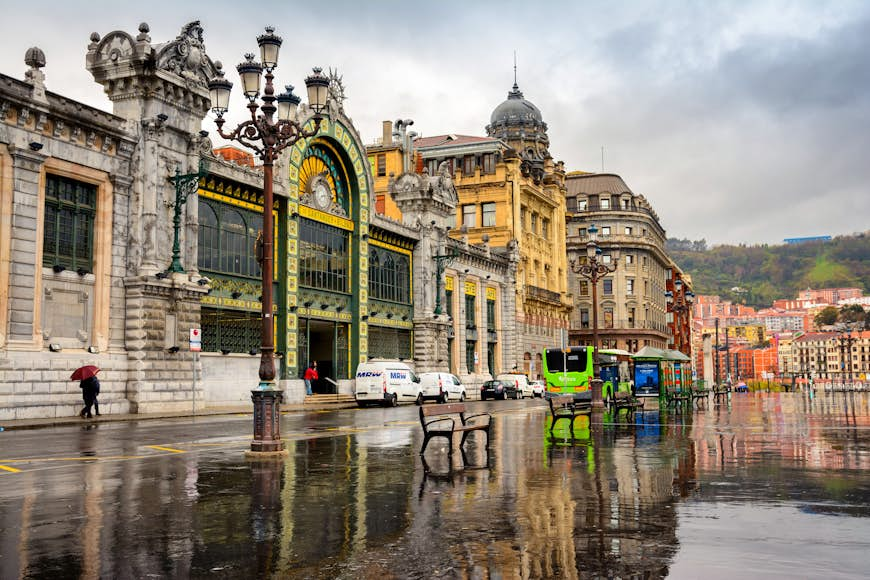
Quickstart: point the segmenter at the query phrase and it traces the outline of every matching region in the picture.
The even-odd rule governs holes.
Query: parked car
[[[544,381],[540,380],[536,380],[531,383],[533,394],[534,397],[538,397],[543,398],[546,391],[546,386]]]
[[[504,380],[513,382],[516,392],[514,398],[518,398],[533,397],[533,391],[526,375],[520,374],[501,374],[496,377],[497,380]]]
[[[444,403],[451,401],[458,401],[463,402],[466,398],[466,389],[458,377],[450,373],[438,372],[428,372],[419,374],[424,400],[434,400]]]
[[[412,401],[419,405],[423,403],[423,396],[420,380],[406,363],[395,361],[369,361],[358,365],[355,378],[354,394],[357,404],[362,407],[372,404],[380,404],[386,406],[397,406],[399,401]]]
[[[486,400],[489,398],[497,399],[516,398],[517,394],[515,383],[512,381],[495,379],[484,382],[481,387],[481,400]]]

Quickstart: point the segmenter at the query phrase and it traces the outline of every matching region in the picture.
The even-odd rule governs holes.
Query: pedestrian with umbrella
[[[100,369],[93,365],[86,365],[75,370],[71,376],[71,380],[79,380],[85,405],[79,414],[83,418],[92,418],[91,408],[93,405],[96,416],[100,416],[98,402],[97,398],[100,391],[100,383],[96,376]]]

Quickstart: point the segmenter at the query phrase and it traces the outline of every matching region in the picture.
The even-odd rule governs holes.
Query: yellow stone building
[[[398,121],[395,130],[391,122],[385,122],[382,141],[367,148],[373,176],[377,212],[398,220],[401,214],[386,194],[391,176],[411,167],[434,176],[445,167],[453,178],[459,201],[450,236],[469,244],[508,254],[517,253],[519,258],[515,300],[517,336],[513,367],[533,378],[540,378],[542,349],[560,345],[562,328],[567,330],[571,305],[567,292],[565,173],[562,162],[554,162],[548,151],[547,127],[538,108],[524,98],[515,83],[506,100],[496,107],[486,128],[487,136],[445,135],[418,138],[407,130],[411,121]],[[445,274],[448,282],[462,279],[462,273],[448,269]]]

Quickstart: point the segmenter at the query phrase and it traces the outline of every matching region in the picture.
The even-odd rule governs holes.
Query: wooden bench
[[[639,398],[628,392],[618,392],[613,394],[610,400],[610,404],[617,413],[621,409],[627,409],[628,414],[632,414],[638,409],[643,409],[644,404],[644,400]]]
[[[424,435],[424,439],[420,453],[424,453],[430,439],[437,437],[444,437],[448,439],[449,454],[453,454],[453,435],[460,432],[462,436],[459,447],[462,448],[468,435],[474,431],[485,431],[487,438],[487,447],[490,441],[492,419],[490,413],[482,413],[466,415],[466,405],[462,403],[448,403],[420,407],[419,412],[420,420]],[[482,417],[486,417],[486,422],[478,421]]]
[[[727,398],[728,395],[731,391],[731,385],[727,384],[718,385],[714,384],[713,391],[715,400],[718,402],[719,398],[723,396]]]
[[[669,406],[674,405],[681,405],[684,403],[691,402],[692,399],[691,394],[685,391],[674,388],[668,388],[665,393],[666,403]]]
[[[696,386],[691,389],[691,397],[693,402],[700,400],[706,404],[710,391],[711,390],[703,386]]]
[[[552,421],[549,431],[552,433],[556,424],[559,419],[568,419],[570,423],[570,432],[573,433],[573,424],[576,417],[591,412],[591,403],[578,403],[572,395],[561,395],[548,398]]]

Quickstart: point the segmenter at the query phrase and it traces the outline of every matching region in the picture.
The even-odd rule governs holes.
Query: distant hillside
[[[668,252],[681,269],[691,275],[696,294],[717,294],[726,299],[756,307],[770,306],[775,299],[796,297],[799,291],[807,288],[844,287],[859,287],[867,291],[870,286],[870,235],[865,234],[837,237],[829,241],[815,241],[798,244],[779,245],[739,246],[723,245],[707,249],[704,241],[668,239]]]

